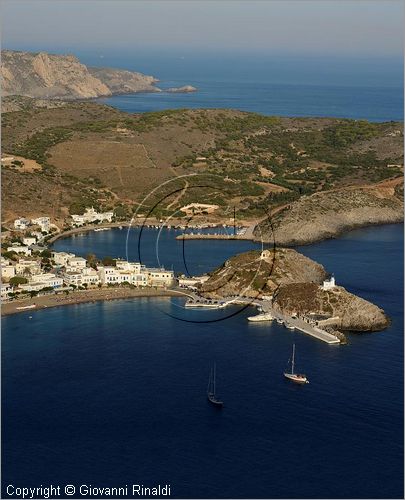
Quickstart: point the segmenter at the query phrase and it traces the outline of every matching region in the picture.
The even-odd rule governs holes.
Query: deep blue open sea
[[[112,66],[138,71],[158,77],[161,81],[156,85],[162,89],[190,84],[198,88],[198,92],[186,94],[159,93],[123,95],[98,100],[128,112],[140,112],[182,108],[230,108],[270,115],[291,116],[310,116],[364,119],[375,121],[403,120],[403,61],[399,59],[364,58],[308,57],[277,56],[264,54],[212,53],[142,53],[128,51],[124,53],[103,54],[89,53],[79,54],[81,60],[88,65]]]
[[[177,315],[182,299],[146,298],[69,306],[19,314],[3,318],[2,353],[2,379],[3,499],[7,484],[22,486],[59,485],[127,486],[134,483],[150,486],[169,483],[174,498],[403,498],[403,225],[391,225],[355,230],[338,239],[300,248],[302,252],[320,262],[335,275],[339,284],[384,308],[393,321],[386,331],[370,334],[349,334],[349,346],[331,346],[276,324],[251,324],[245,318],[255,312],[252,308],[221,322],[210,324],[181,322],[166,314]],[[125,256],[125,231],[113,230],[57,241],[55,248],[83,254],[92,251],[101,256],[108,254]],[[201,272],[213,268],[230,254],[256,246],[250,243],[199,241],[190,254],[190,265]],[[282,376],[293,342],[297,344],[297,364],[309,377],[310,385],[299,386],[289,383]],[[210,362],[216,360],[218,393],[226,404],[221,412],[209,405],[205,394]],[[162,252],[167,251],[165,263],[182,270],[182,252],[172,230],[163,233]],[[142,245],[154,256],[156,231],[150,230]],[[219,313],[207,311],[198,313],[203,318]]]

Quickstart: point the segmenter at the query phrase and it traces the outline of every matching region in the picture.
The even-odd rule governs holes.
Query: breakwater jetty
[[[292,330],[296,329],[304,333],[329,344],[340,344],[342,340],[335,335],[320,328],[317,325],[302,317],[292,316],[286,314],[272,307],[271,301],[260,299],[253,299],[246,297],[227,297],[220,300],[207,300],[194,293],[189,293],[190,298],[187,303],[187,307],[203,307],[220,309],[232,305],[240,304],[244,305],[248,304],[259,308],[262,312],[258,315],[247,318],[251,322],[270,321],[274,320],[283,325],[288,329]]]

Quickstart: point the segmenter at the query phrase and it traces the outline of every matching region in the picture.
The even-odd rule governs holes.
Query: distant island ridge
[[[145,75],[141,73],[120,69],[97,67],[89,67],[81,63],[78,58],[73,55],[57,55],[44,52],[33,52],[2,50],[1,55],[2,96],[13,95],[18,95],[37,98],[71,100],[104,97],[120,94],[129,94],[141,92],[154,92],[185,93],[198,91],[195,87],[188,85],[162,90],[155,85],[159,80],[153,76]]]

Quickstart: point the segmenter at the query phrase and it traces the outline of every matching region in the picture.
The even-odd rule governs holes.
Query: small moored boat
[[[306,375],[302,374],[294,373],[295,363],[295,344],[293,344],[293,350],[291,362],[291,372],[284,372],[284,376],[288,379],[291,380],[296,383],[302,384],[309,383],[308,379],[307,379]]]

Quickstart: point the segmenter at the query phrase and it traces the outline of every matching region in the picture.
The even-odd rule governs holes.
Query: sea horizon
[[[115,95],[108,98],[97,98],[96,102],[107,104],[130,113],[137,113],[185,108],[201,109],[232,109],[269,115],[293,117],[324,117],[366,120],[379,122],[404,120],[403,76],[403,61],[400,56],[340,55],[305,55],[281,54],[262,51],[207,51],[182,48],[157,50],[152,48],[109,49],[101,47],[89,49],[62,46],[50,49],[43,46],[28,46],[2,47],[9,50],[43,51],[48,50],[52,53],[72,54],[87,66],[110,67],[140,72],[158,78],[156,86],[162,89],[191,85],[197,88],[197,93],[143,93]]]

